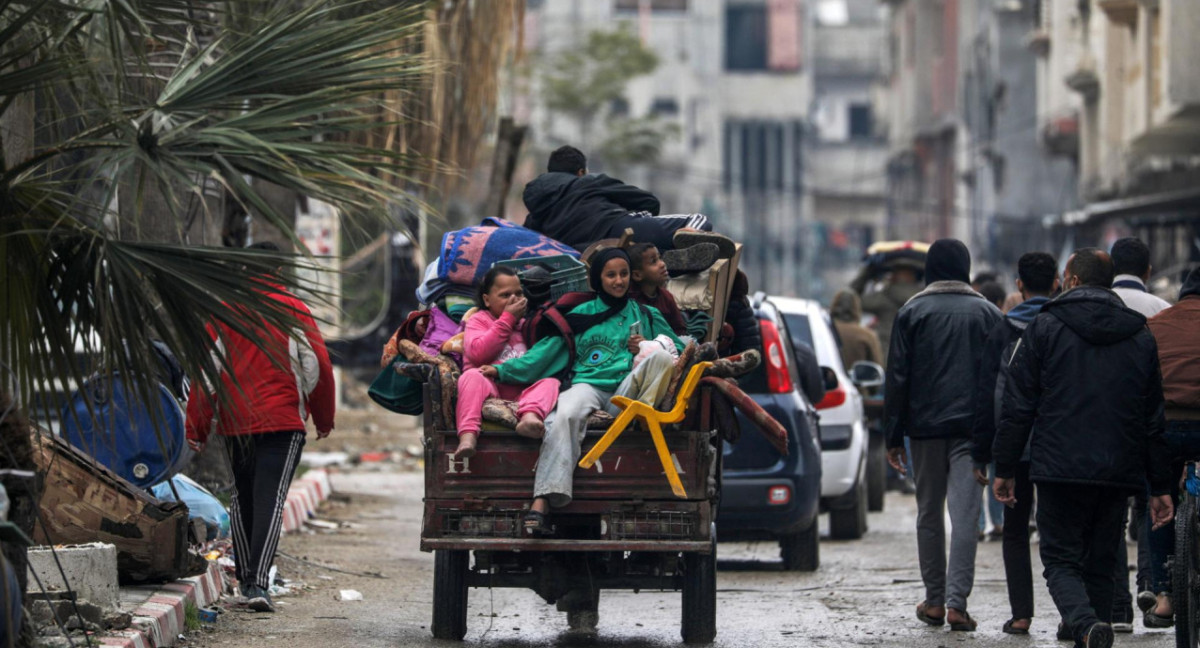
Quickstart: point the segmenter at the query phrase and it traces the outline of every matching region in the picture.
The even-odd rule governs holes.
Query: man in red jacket
[[[231,517],[238,583],[250,607],[256,611],[274,612],[269,593],[269,572],[277,550],[286,495],[305,442],[305,422],[310,411],[320,440],[333,430],[335,409],[335,388],[329,358],[322,338],[306,304],[269,279],[253,279],[262,283],[262,297],[275,300],[294,313],[304,328],[288,334],[272,327],[259,331],[260,346],[226,326],[209,324],[209,331],[230,366],[220,375],[228,399],[218,403],[211,387],[192,381],[187,408],[187,439],[194,450],[201,450],[215,424],[216,433],[230,438],[228,445],[234,478]],[[258,249],[279,251],[272,243],[254,245]]]

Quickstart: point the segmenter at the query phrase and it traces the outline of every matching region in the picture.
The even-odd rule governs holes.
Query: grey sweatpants
[[[981,504],[981,486],[974,479],[969,439],[910,439],[911,453],[918,509],[917,522],[918,554],[922,579],[926,589],[926,602],[930,607],[943,606],[963,611],[967,611],[967,599],[972,592],[978,539],[977,533]],[[951,536],[948,567],[946,554],[945,511],[948,503],[951,522]]]
[[[618,411],[608,400],[614,395],[622,395],[650,404],[657,403],[669,388],[673,370],[674,359],[667,351],[655,351],[644,360],[627,376],[614,393],[604,392],[589,384],[576,383],[560,394],[555,408],[545,420],[545,431],[535,475],[534,497],[545,497],[553,508],[564,506],[571,502],[573,489],[573,473],[581,455],[581,444],[586,432],[586,421],[593,411],[604,409],[615,415]]]

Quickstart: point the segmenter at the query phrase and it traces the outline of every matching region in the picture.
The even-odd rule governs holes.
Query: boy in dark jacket
[[[572,146],[562,146],[551,154],[546,173],[539,176],[525,186],[522,200],[529,211],[524,226],[581,250],[603,238],[619,238],[626,228],[634,229],[634,240],[654,243],[661,251],[675,250],[674,233],[682,229],[711,231],[712,227],[706,216],[699,214],[659,216],[660,202],[652,193],[603,174],[588,174],[586,158],[582,152]]]
[[[993,327],[986,341],[977,380],[972,451],[977,480],[986,484],[987,466],[992,463],[992,448],[1000,409],[999,404],[1007,379],[1007,365],[1023,332],[1058,288],[1057,263],[1053,256],[1043,252],[1030,252],[1019,258],[1016,286],[1023,300]],[[1012,617],[1002,627],[1007,634],[1028,634],[1034,611],[1032,568],[1029,549],[1029,521],[1034,499],[1033,486],[1029,481],[1028,452],[1018,465],[1015,477],[1016,505],[1004,511],[1003,538],[1003,556]]]
[[[658,248],[652,243],[637,243],[627,250],[631,260],[631,287],[629,295],[631,299],[648,306],[653,306],[659,310],[676,335],[684,335],[688,332],[686,322],[673,296],[665,287],[669,277],[667,266],[661,257]]]
[[[917,618],[931,625],[949,623],[952,630],[973,631],[977,625],[965,609],[973,583],[982,490],[972,471],[970,436],[974,412],[974,380],[988,332],[1003,318],[999,310],[969,286],[970,253],[961,241],[944,238],[931,245],[925,262],[926,289],[911,298],[897,313],[890,341],[885,389],[885,432],[891,466],[903,475],[907,470],[906,436],[910,441],[918,508],[918,555],[927,598],[917,606]],[[947,563],[944,519],[947,504],[952,522],[951,544]]]
[[[1093,247],[1076,251],[1068,262],[1063,284],[1068,292],[1046,304],[1024,332],[1010,361],[994,448],[998,476],[993,485],[998,500],[1015,506],[1015,477],[1027,443],[1030,447],[1029,478],[1037,487],[1040,552],[1050,593],[1078,647],[1107,648],[1113,644],[1113,568],[1122,547],[1122,522],[1128,496],[1151,483],[1151,517],[1159,528],[1172,518],[1170,458],[1164,437],[1163,394],[1157,347],[1142,315],[1126,307],[1110,287],[1114,271],[1109,255]]]

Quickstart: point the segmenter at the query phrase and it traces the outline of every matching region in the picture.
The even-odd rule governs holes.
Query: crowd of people
[[[978,626],[968,611],[985,489],[1004,510],[993,521],[1001,538],[1011,614],[1001,627],[1007,634],[1028,635],[1035,612],[1030,546],[1031,528],[1036,528],[1046,584],[1062,619],[1057,638],[1090,648],[1111,647],[1115,632],[1132,632],[1134,618],[1124,531],[1131,522],[1138,528],[1137,604],[1148,628],[1165,628],[1175,623],[1168,566],[1174,546],[1174,517],[1185,461],[1200,457],[1200,308],[1200,268],[1187,275],[1175,306],[1147,292],[1151,253],[1141,240],[1125,237],[1108,251],[1080,248],[1066,260],[1061,278],[1057,259],[1044,252],[1027,252],[1018,262],[1015,294],[1007,294],[994,275],[970,278],[970,253],[960,241],[945,238],[929,246],[923,269],[901,264],[882,289],[858,299],[865,281],[834,297],[831,312],[842,338],[844,362],[886,358],[884,431],[891,468],[916,482],[918,560],[926,597],[915,608],[920,622],[970,632]],[[874,310],[883,334],[883,355],[859,324],[860,309]],[[944,524],[947,509],[952,527],[947,552]]]
[[[1190,273],[1174,306],[1148,293],[1150,250],[1138,239],[1125,238],[1106,251],[1088,247],[1071,253],[1063,267],[1047,252],[1030,252],[1019,259],[1014,294],[1007,294],[994,275],[970,279],[971,257],[965,244],[949,238],[931,244],[922,264],[906,259],[893,265],[882,289],[868,292],[863,276],[833,298],[831,310],[846,367],[864,359],[886,366],[883,425],[891,468],[911,478],[916,497],[918,559],[926,593],[915,614],[924,623],[972,632],[978,625],[968,612],[985,488],[1002,511],[991,519],[1001,537],[1011,612],[1003,632],[1028,635],[1035,612],[1029,531],[1035,519],[1046,583],[1063,620],[1057,636],[1088,648],[1110,647],[1114,631],[1132,631],[1133,608],[1124,536],[1129,523],[1140,530],[1135,598],[1148,627],[1169,627],[1174,621],[1167,563],[1173,548],[1173,518],[1184,462],[1200,455],[1200,271]],[[493,396],[516,401],[516,433],[543,441],[524,533],[536,536],[553,534],[552,511],[572,501],[572,480],[588,418],[619,394],[654,405],[664,398],[692,328],[666,285],[674,274],[711,266],[733,246],[699,214],[661,215],[654,195],[603,175],[589,174],[582,152],[567,146],[552,153],[547,171],[525,187],[526,227],[581,250],[632,231],[634,246],[600,246],[587,261],[591,295],[563,312],[569,333],[526,340],[530,304],[518,273],[497,264],[478,281],[474,310],[462,319],[462,374],[456,386],[457,456],[470,457],[479,445],[483,404]],[[224,379],[239,386],[231,403],[213,400],[211,387],[194,383],[188,409],[188,439],[198,451],[213,432],[241,440],[230,448],[235,481],[232,517],[240,583],[256,609],[273,610],[267,577],[278,541],[283,498],[295,469],[310,413],[322,438],[333,428],[333,384],[327,352],[305,305],[265,277],[262,293],[298,312],[305,329],[297,334],[266,330],[265,347],[228,328],[211,328],[215,343],[233,351]],[[725,354],[761,347],[744,274],[737,274],[724,321]],[[861,325],[864,310],[876,316],[875,332]],[[948,549],[944,523],[947,508],[952,526]]]

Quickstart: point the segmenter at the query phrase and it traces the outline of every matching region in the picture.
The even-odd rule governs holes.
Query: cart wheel
[[[712,549],[710,554],[685,553],[683,557],[683,574],[681,636],[686,644],[708,644],[714,640],[716,633],[716,570],[717,554],[715,524],[712,530]]]
[[[435,576],[434,580],[432,634],[436,639],[462,640],[466,633],[468,590],[466,579],[468,570],[469,551],[461,550],[437,550],[435,554]]]
[[[885,441],[881,432],[870,432],[869,439],[867,466],[868,510],[872,512],[880,512],[884,510],[885,504],[885,496],[887,477],[887,465]]]
[[[1172,600],[1175,613],[1175,631],[1177,648],[1195,648],[1197,640],[1197,602],[1196,597],[1198,581],[1196,567],[1198,562],[1196,552],[1197,530],[1198,522],[1195,498],[1185,493],[1180,500],[1176,513],[1175,532],[1175,551],[1171,565],[1172,589]]]

